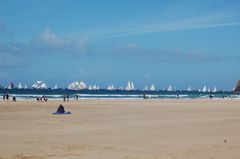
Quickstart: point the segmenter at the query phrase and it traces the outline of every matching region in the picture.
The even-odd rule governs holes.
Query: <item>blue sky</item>
[[[231,90],[240,78],[238,71],[240,64],[240,1],[234,0],[185,0],[181,1],[173,0],[128,0],[116,1],[105,0],[101,1],[93,0],[44,0],[40,1],[26,0],[0,0],[0,85],[6,85],[11,81],[16,83],[21,82],[31,86],[36,80],[44,80],[50,87],[57,83],[62,87],[66,87],[72,81],[84,81],[88,84],[97,84],[105,88],[110,82],[118,86],[125,86],[128,80],[132,80],[138,88],[142,88],[153,83],[160,89],[165,88],[170,84],[176,89],[184,89],[190,85],[195,88],[201,88],[204,84],[211,88],[216,86],[220,89]]]

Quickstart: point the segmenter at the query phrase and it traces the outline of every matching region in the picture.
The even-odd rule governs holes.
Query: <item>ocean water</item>
[[[226,99],[240,99],[240,94],[234,94],[231,92],[225,92],[221,91],[213,93],[206,93],[195,91],[187,92],[189,91],[174,91],[170,92],[164,91],[146,91],[136,90],[132,91],[118,90],[111,90],[113,91],[103,89],[99,90],[80,90],[58,89],[54,89],[56,90],[48,89],[0,89],[0,98],[1,100],[3,98],[3,94],[9,93],[10,97],[10,98],[14,96],[19,100],[34,100],[38,97],[46,96],[49,100],[62,100],[64,95],[64,94],[68,94],[70,98],[70,99],[74,99],[78,94],[78,99],[143,99],[143,95],[145,94],[147,98],[154,99],[174,99],[178,98],[183,99],[200,99],[209,98],[210,94],[214,95],[213,96],[213,99],[222,99],[224,95],[225,100]]]

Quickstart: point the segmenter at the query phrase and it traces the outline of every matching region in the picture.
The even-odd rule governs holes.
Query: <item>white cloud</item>
[[[161,21],[157,23],[153,24],[144,24],[134,27],[128,27],[117,30],[107,31],[101,31],[101,33],[97,34],[93,34],[92,37],[99,38],[108,38],[117,37],[128,36],[144,34],[151,33],[170,32],[175,31],[191,30],[196,29],[213,28],[231,26],[239,26],[240,24],[240,14],[238,10],[237,12],[231,11],[226,12],[221,11],[217,11],[215,12],[207,13],[197,16],[189,16],[188,18],[184,18],[184,16],[182,19],[174,20]]]
[[[69,37],[62,37],[58,35],[58,34],[54,32],[49,28],[47,28],[40,34],[36,37],[31,40],[31,44],[29,44],[39,48],[45,48],[49,49],[56,50],[59,52],[63,51],[67,52],[76,53],[86,53],[88,50],[89,46],[88,37],[84,36],[76,39]]]
[[[56,35],[56,33],[52,32],[50,28],[48,28],[41,34],[40,34],[39,38],[40,42],[41,42],[47,46],[55,48],[62,48],[69,44],[70,43],[72,42],[68,39],[61,38]]]

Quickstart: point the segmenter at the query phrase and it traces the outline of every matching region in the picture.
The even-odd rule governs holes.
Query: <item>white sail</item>
[[[47,85],[44,83],[43,83],[41,88],[47,89]]]
[[[8,89],[13,89],[14,87],[14,83],[12,82],[8,85]]]
[[[70,83],[68,86],[68,89],[75,90],[80,90],[87,89],[87,85],[83,82],[72,82],[74,83]]]
[[[146,91],[148,91],[149,90],[147,84],[144,89]]]
[[[115,88],[113,84],[112,84],[108,86],[107,89],[108,90],[115,90]]]
[[[122,87],[117,88],[120,90],[124,90],[124,88]]]
[[[27,89],[28,88],[26,84],[24,85],[24,89]]]
[[[37,89],[47,89],[47,85],[42,81],[38,81],[32,85],[32,88]]]
[[[187,89],[187,91],[192,91],[192,89],[190,85]]]
[[[127,87],[124,89],[130,91],[130,90],[134,90],[135,89],[134,85],[132,81],[128,81]]]
[[[18,87],[18,89],[22,89],[23,88],[21,83],[19,82],[17,89]]]
[[[205,85],[202,90],[202,92],[207,92],[207,87]]]
[[[215,86],[213,90],[214,93],[217,92],[217,88]]]
[[[153,83],[150,88],[150,91],[156,91],[155,85]]]
[[[125,90],[129,90],[127,91],[131,90],[131,84],[129,80],[127,86]]]
[[[53,89],[58,89],[58,87],[56,83]]]
[[[173,91],[172,87],[173,86],[169,85],[167,91]]]
[[[135,89],[134,86],[133,82],[131,82],[131,90],[134,90]]]
[[[93,85],[92,90],[99,90],[99,86],[95,85]]]
[[[93,90],[91,85],[89,85],[88,90]]]

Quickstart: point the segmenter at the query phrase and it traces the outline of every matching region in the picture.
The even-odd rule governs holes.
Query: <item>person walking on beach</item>
[[[7,92],[6,96],[6,100],[9,100],[9,94]]]
[[[3,100],[5,100],[6,96],[5,92],[3,95]]]
[[[14,95],[13,97],[12,100],[13,98],[12,102],[16,102],[16,97]]]
[[[213,97],[213,95],[211,93],[209,97],[210,97],[211,100]]]
[[[69,101],[69,94],[67,94],[66,99],[67,97],[67,101]]]
[[[78,100],[78,94],[76,94],[75,99]]]
[[[66,100],[66,94],[64,94],[63,99],[64,103]]]

